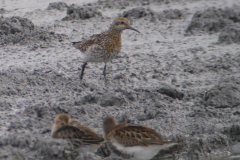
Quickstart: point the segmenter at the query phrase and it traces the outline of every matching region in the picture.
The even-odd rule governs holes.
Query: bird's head
[[[63,126],[65,126],[69,124],[70,120],[70,116],[67,114],[62,113],[62,114],[57,115],[54,121],[54,125],[57,126],[55,127],[59,129],[60,128]]]
[[[112,129],[116,126],[117,126],[117,123],[115,119],[116,118],[114,118],[110,116],[109,116],[105,118],[103,122],[103,130],[106,136],[111,130]]]
[[[141,33],[136,29],[134,28],[129,25],[129,21],[125,18],[121,17],[119,17],[115,19],[111,25],[111,26],[110,28],[115,30],[122,31],[126,29],[130,29],[135,31],[139,33]]]

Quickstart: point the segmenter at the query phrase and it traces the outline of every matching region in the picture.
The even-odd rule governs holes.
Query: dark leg
[[[85,68],[87,64],[87,62],[85,62],[82,66],[82,68],[81,73],[79,78],[80,78],[81,81],[83,78]]]
[[[106,81],[106,62],[103,70],[103,73],[105,81]]]
[[[103,72],[105,83],[105,87],[107,84],[106,71],[106,62],[104,68]]]

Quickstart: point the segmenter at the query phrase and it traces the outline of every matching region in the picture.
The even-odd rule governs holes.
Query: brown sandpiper
[[[104,140],[102,137],[97,134],[97,133],[87,126],[86,126],[75,120],[71,120],[70,116],[67,114],[62,113],[62,114],[57,115],[54,120],[54,123],[52,127],[51,136],[54,138],[69,140],[73,145],[73,147],[83,154],[84,158],[87,156],[87,152],[96,152],[99,147]]]
[[[130,29],[140,33],[137,29],[134,28],[129,25],[129,21],[125,18],[121,17],[117,17],[113,22],[108,30],[99,34],[97,34],[93,35],[86,39],[82,41],[76,42],[72,42],[74,47],[75,47],[81,51],[85,56],[84,64],[82,66],[81,72],[79,77],[81,81],[83,78],[85,68],[88,62],[96,62],[94,63],[100,62],[104,62],[105,64],[103,71],[103,73],[105,81],[106,81],[106,64],[118,55],[121,49],[121,33],[126,29]]]
[[[109,148],[114,155],[124,160],[149,160],[153,157],[161,150],[168,148],[177,144],[169,141],[163,136],[158,133],[153,129],[149,128],[145,126],[127,123],[125,123],[117,124],[115,118],[109,116],[104,119],[103,126],[103,128],[105,139]]]

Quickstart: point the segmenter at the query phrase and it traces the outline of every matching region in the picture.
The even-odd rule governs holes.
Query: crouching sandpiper
[[[168,148],[177,144],[169,141],[164,137],[152,129],[141,125],[138,125],[126,123],[117,124],[116,120],[112,117],[109,116],[104,119],[103,126],[105,137],[106,142],[107,140],[107,144],[112,153],[118,157],[124,160],[149,160],[157,154],[160,150]]]
[[[100,136],[94,131],[87,126],[86,126],[75,120],[73,121],[68,114],[63,113],[56,116],[55,120],[54,118],[54,123],[52,127],[51,136],[54,138],[65,139],[70,141],[73,145],[75,149],[76,149],[83,154],[84,158],[86,157],[88,151],[89,152],[96,152],[100,145],[104,140],[101,136]]]

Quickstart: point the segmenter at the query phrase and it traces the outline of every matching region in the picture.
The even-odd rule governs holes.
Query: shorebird
[[[92,36],[82,41],[78,42],[72,42],[74,47],[75,47],[85,54],[85,61],[82,67],[80,76],[79,77],[81,81],[83,78],[85,68],[88,62],[104,62],[105,64],[103,71],[103,73],[105,81],[106,81],[106,64],[118,55],[121,49],[121,35],[122,31],[126,29],[130,29],[140,33],[139,31],[129,25],[129,21],[125,18],[121,17],[117,17],[113,22],[108,30],[99,34],[92,35]]]
[[[117,124],[115,118],[109,116],[104,119],[103,126],[103,128],[105,136],[105,140],[107,141],[107,145],[108,145],[111,152],[119,158],[126,160],[148,160],[155,156],[160,150],[168,148],[177,144],[178,143],[173,143],[169,141],[161,135],[154,130],[145,126],[126,123]]]
[[[87,152],[96,152],[101,143],[105,140],[104,139],[91,129],[88,127],[76,121],[77,120],[71,121],[70,115],[66,114],[60,114],[55,117],[54,123],[52,127],[51,136],[54,138],[64,139],[69,140],[71,141],[75,149],[76,149],[80,152],[83,153],[84,157],[86,156]]]

